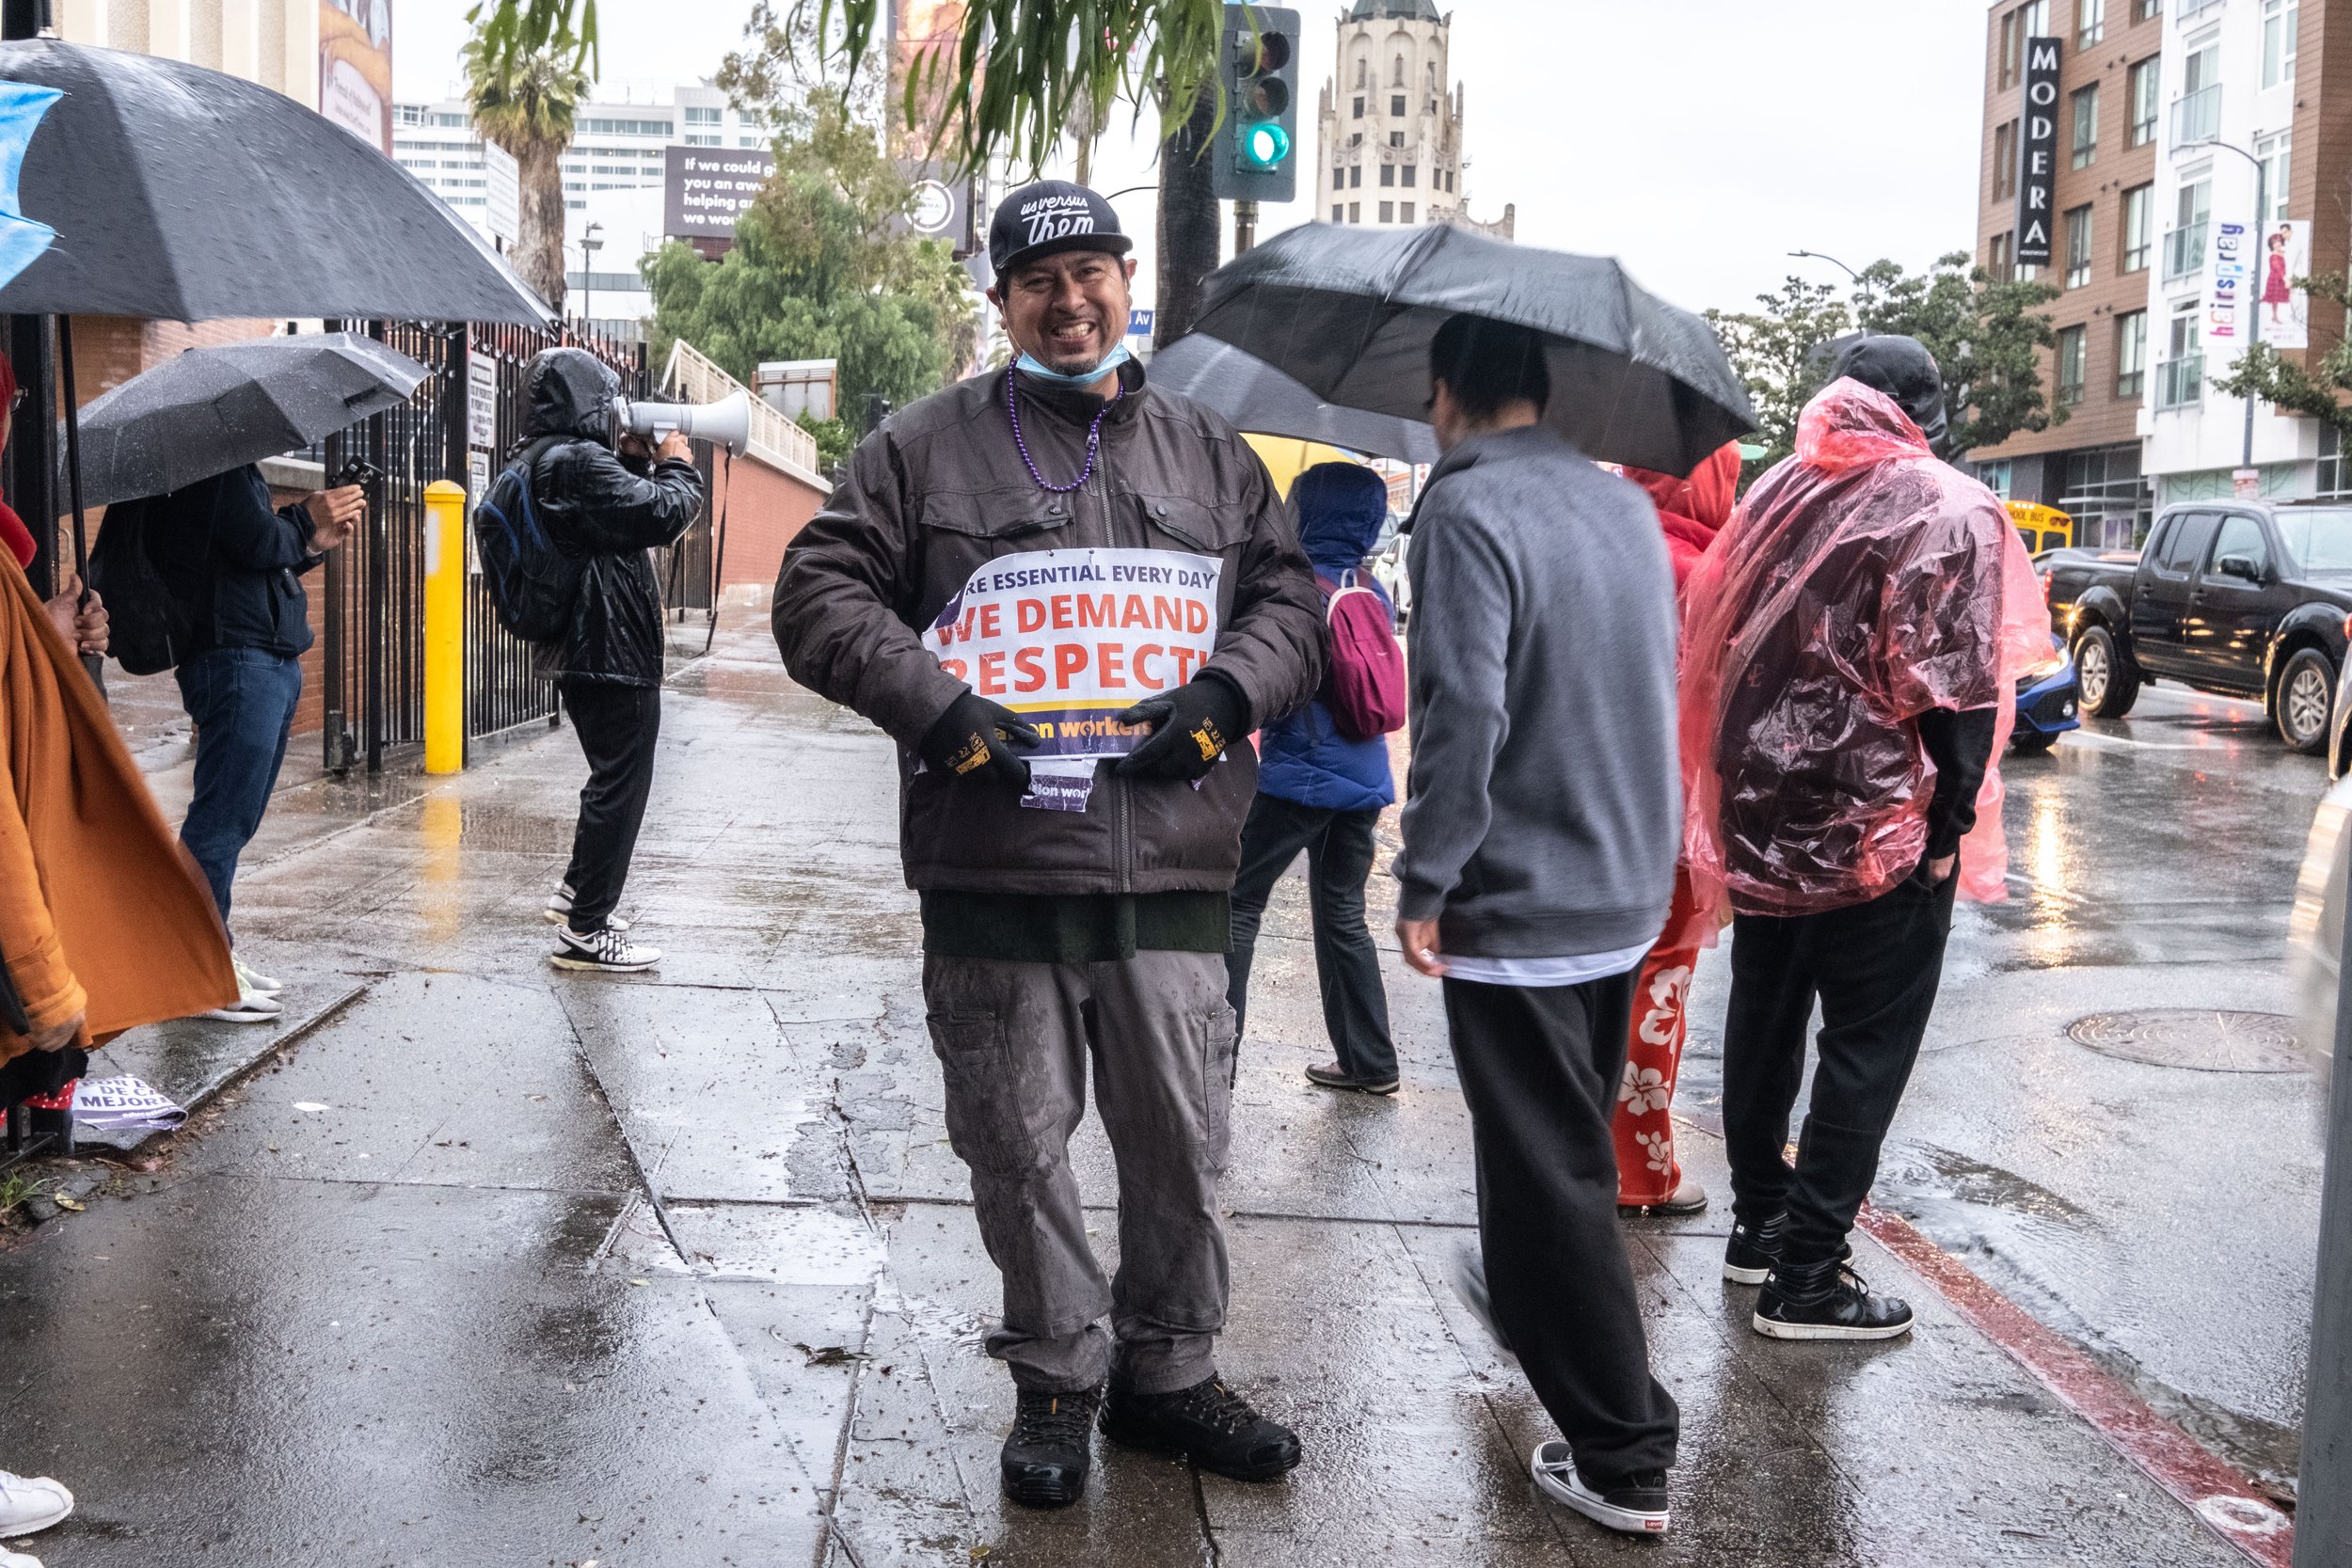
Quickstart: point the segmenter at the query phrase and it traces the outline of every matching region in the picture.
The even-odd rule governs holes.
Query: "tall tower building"
[[[1486,225],[1470,219],[1462,188],[1464,90],[1448,71],[1450,14],[1440,14],[1434,0],[1356,0],[1338,20],[1337,76],[1321,90],[1318,214],[1334,222],[1396,228],[1445,222],[1510,239],[1515,228],[1515,208],[1506,205],[1502,220]]]

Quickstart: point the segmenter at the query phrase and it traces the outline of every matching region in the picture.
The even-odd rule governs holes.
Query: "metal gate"
[[[614,368],[628,397],[645,395],[644,349],[571,332],[509,325],[377,322],[350,325],[425,364],[430,374],[406,403],[327,438],[321,452],[330,486],[353,459],[381,472],[370,484],[368,523],[326,562],[324,619],[324,762],[330,770],[381,770],[387,750],[420,743],[423,736],[423,551],[426,485],[443,479],[468,488],[470,501],[519,438],[524,416],[523,368],[542,349],[561,345],[585,347]],[[533,673],[531,649],[498,625],[479,571],[469,573],[466,602],[466,721],[468,740],[557,715],[553,685]],[[469,418],[475,358],[489,366],[490,445],[472,444],[480,421]]]

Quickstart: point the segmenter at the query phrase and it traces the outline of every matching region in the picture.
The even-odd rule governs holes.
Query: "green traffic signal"
[[[1291,150],[1291,139],[1279,124],[1264,122],[1248,128],[1243,140],[1244,154],[1248,163],[1260,169],[1273,169],[1279,167]]]

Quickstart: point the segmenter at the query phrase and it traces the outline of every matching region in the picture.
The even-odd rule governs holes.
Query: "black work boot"
[[[1907,1334],[1913,1325],[1914,1311],[1901,1299],[1875,1294],[1841,1256],[1808,1264],[1777,1264],[1764,1284],[1753,1318],[1753,1326],[1760,1335],[1786,1339],[1885,1339]]]
[[[1735,1220],[1726,1248],[1723,1273],[1724,1280],[1740,1285],[1762,1285],[1779,1258],[1787,1224],[1786,1211],[1772,1214],[1770,1218],[1755,1226]]]
[[[1015,1423],[1001,1450],[1000,1466],[1004,1492],[1011,1500],[1034,1508],[1058,1508],[1075,1501],[1083,1493],[1090,1462],[1090,1427],[1103,1396],[1101,1386],[1063,1393],[1018,1391]]]
[[[1213,1375],[1189,1388],[1160,1394],[1143,1394],[1113,1387],[1103,1404],[1100,1425],[1104,1436],[1123,1445],[1184,1458],[1203,1470],[1238,1481],[1251,1481],[1274,1480],[1296,1465],[1301,1458],[1300,1443],[1293,1431],[1259,1415],[1243,1397]]]

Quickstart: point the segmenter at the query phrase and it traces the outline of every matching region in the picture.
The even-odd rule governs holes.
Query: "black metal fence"
[[[326,562],[324,595],[324,761],[330,770],[381,770],[386,750],[423,739],[423,577],[426,485],[442,479],[468,488],[469,507],[520,436],[524,414],[523,369],[534,354],[558,344],[587,348],[616,369],[627,396],[646,395],[644,345],[622,344],[577,333],[512,325],[378,322],[349,325],[420,360],[431,372],[407,403],[327,438],[320,452],[330,486],[353,460],[364,461],[382,475],[370,483],[369,525]],[[466,722],[469,740],[556,714],[553,686],[533,673],[531,650],[497,624],[480,574],[469,572],[466,596]]]

